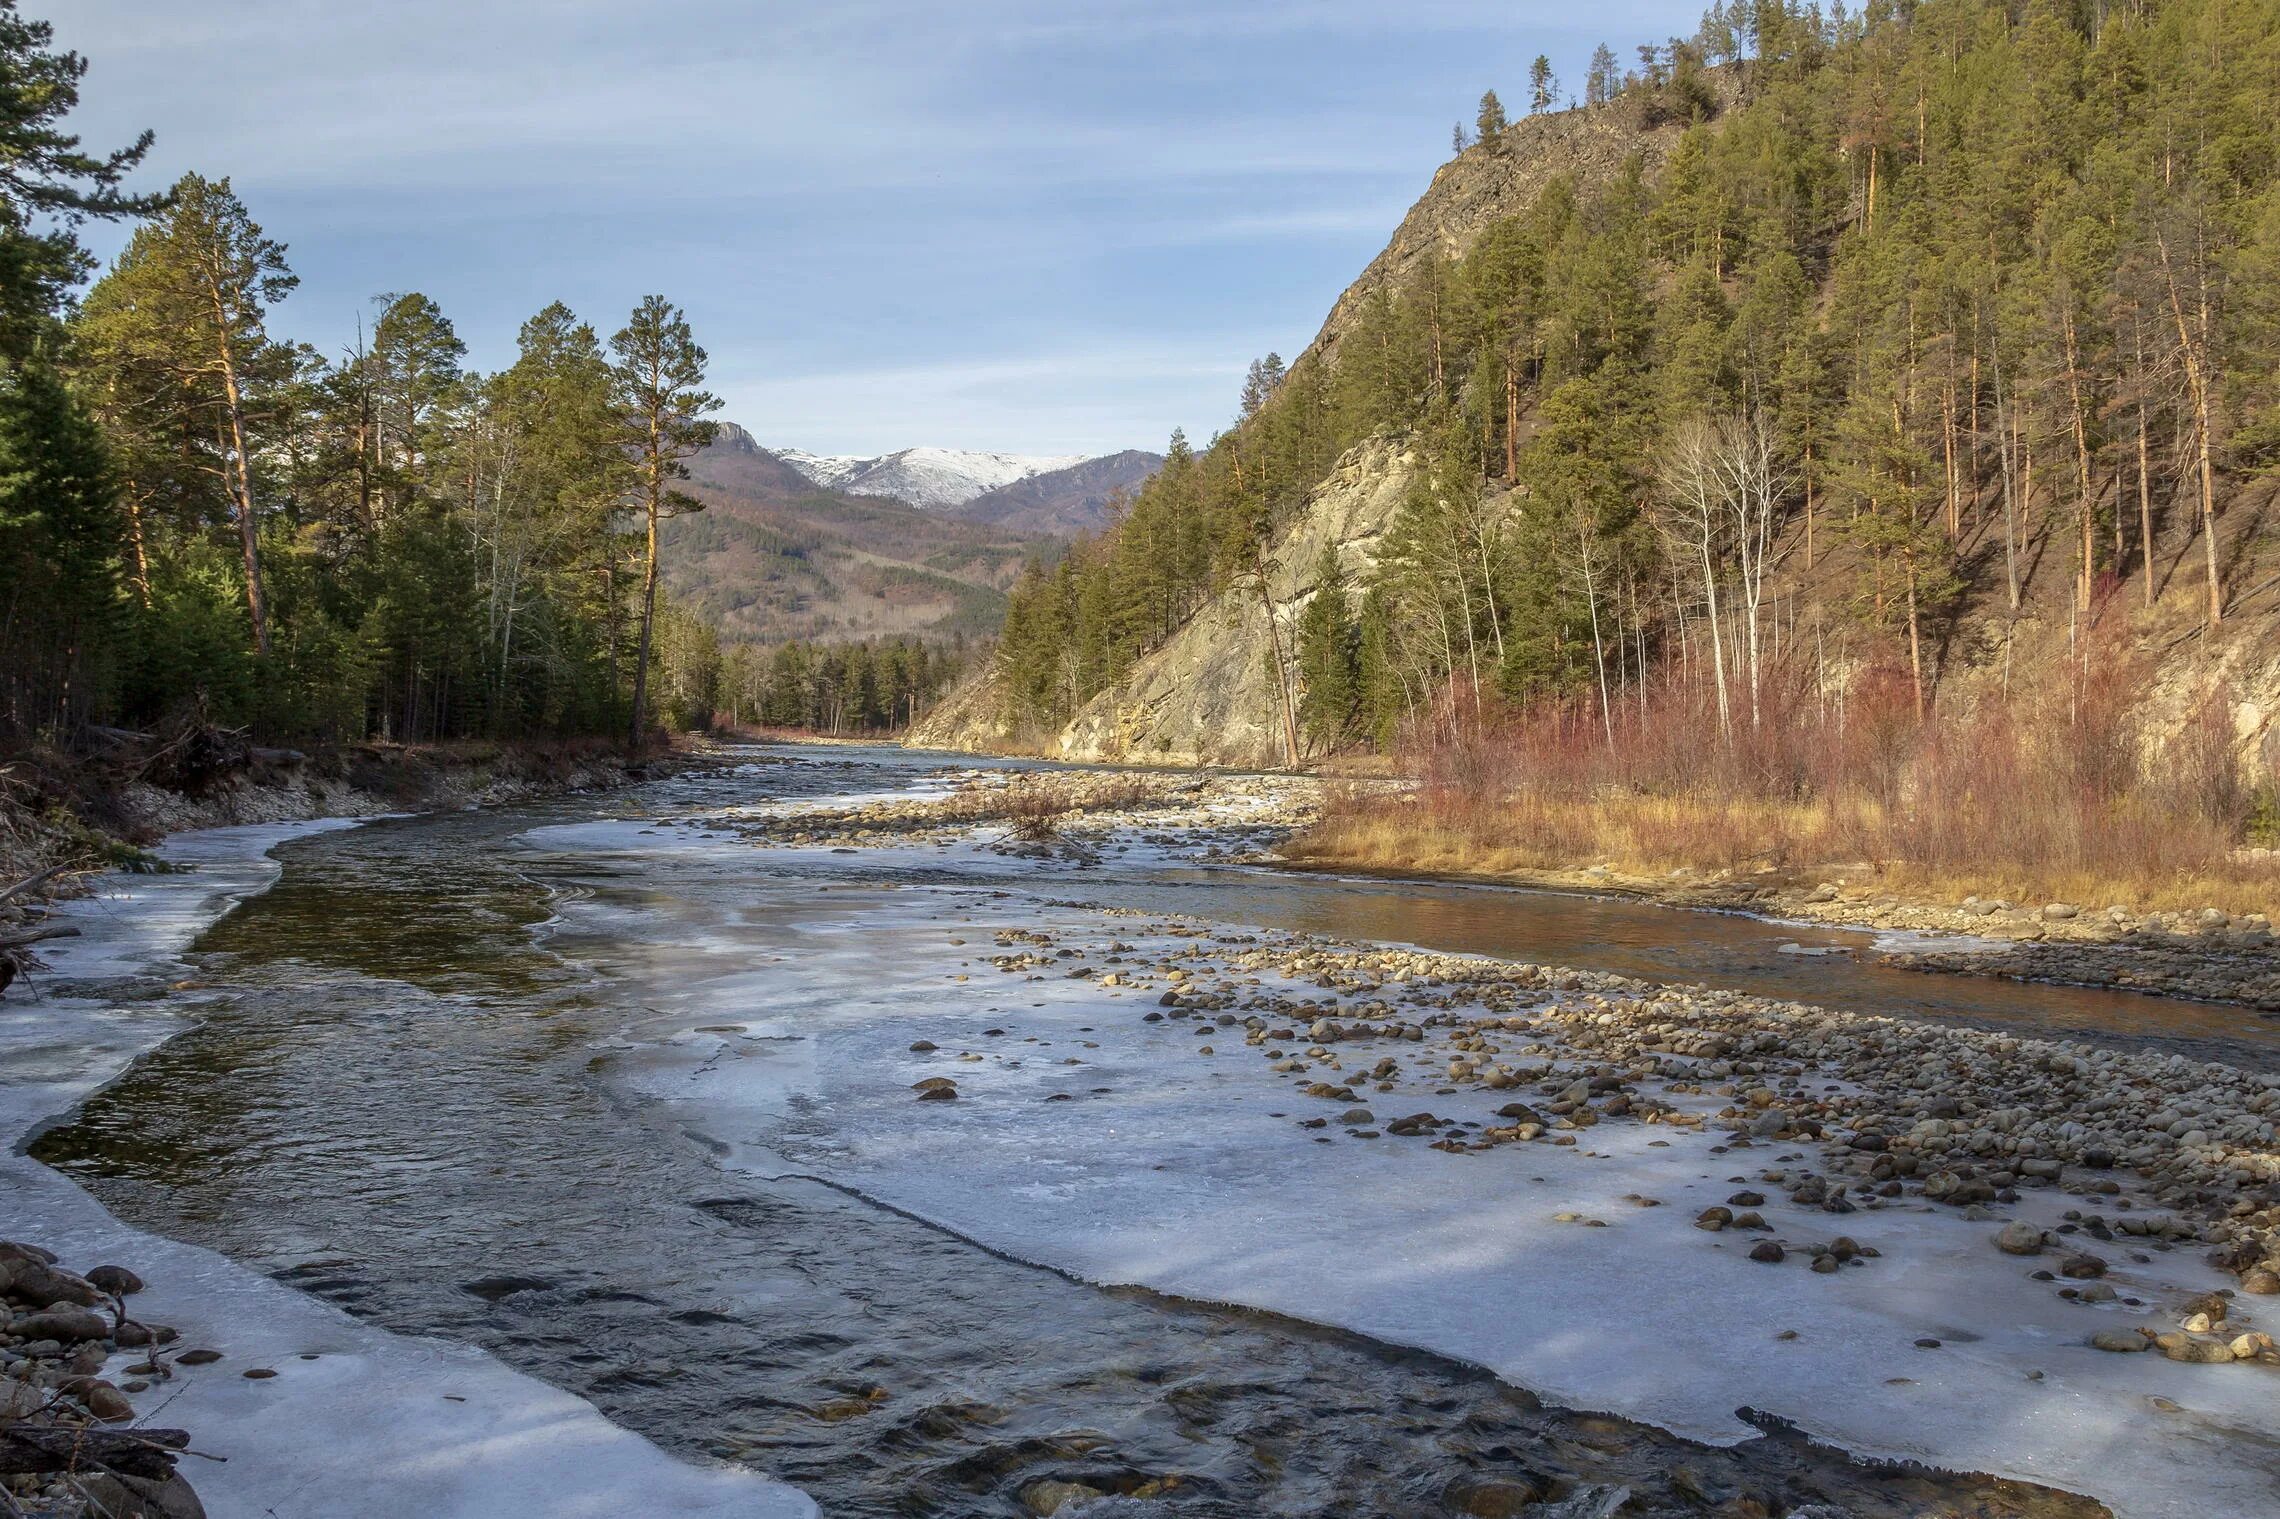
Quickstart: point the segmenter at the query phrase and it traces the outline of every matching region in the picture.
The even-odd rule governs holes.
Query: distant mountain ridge
[[[1135,449],[1090,459],[1021,479],[974,497],[957,509],[957,515],[975,523],[1006,530],[1056,535],[1095,532],[1108,525],[1116,500],[1141,486],[1164,463],[1163,455]]]
[[[958,507],[980,495],[1016,482],[1085,462],[1085,456],[1026,456],[1007,453],[916,447],[872,457],[818,455],[787,447],[772,452],[817,485],[851,494],[890,497],[922,509],[937,510]]]
[[[989,636],[1002,617],[1005,589],[1031,550],[1030,541],[882,497],[853,495],[821,486],[739,426],[723,423],[713,444],[689,460],[688,490],[709,509],[667,522],[666,574],[676,590],[732,640],[771,643],[792,639]]]
[[[983,524],[998,534],[1027,538],[1060,538],[1097,531],[1108,522],[1115,499],[1143,483],[1163,463],[1160,455],[1135,448],[1103,456],[1029,456],[995,452],[919,447],[871,457],[815,454],[796,449],[766,447],[741,425],[722,423],[717,440],[696,465],[701,478],[748,495],[782,501],[828,493],[840,496],[891,500],[933,515]]]
[[[1053,541],[1101,526],[1118,491],[1138,485],[1161,461],[1139,450],[1072,462],[912,449],[873,460],[834,460],[764,447],[743,427],[723,422],[712,445],[689,460],[688,490],[711,509],[668,522],[665,564],[674,588],[734,640],[770,643],[792,638],[989,637],[1002,619],[1006,588],[1032,554],[1053,552]],[[887,476],[871,467],[902,460],[914,478],[935,464],[933,499],[952,493],[948,478],[961,474],[957,503],[925,507],[883,491]],[[998,478],[999,484],[967,493],[976,478]],[[846,483],[819,483],[818,473]]]

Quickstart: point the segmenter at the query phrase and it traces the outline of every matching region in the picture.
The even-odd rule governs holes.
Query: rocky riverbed
[[[1205,866],[1262,858],[1305,803],[1277,778],[999,774],[896,760],[772,754],[633,794],[376,825],[295,845],[282,882],[201,941],[202,1026],[149,1057],[31,1151],[135,1222],[254,1267],[207,1283],[266,1297],[219,1328],[173,1298],[154,1311],[279,1379],[180,1378],[173,1417],[229,1460],[207,1501],[320,1512],[274,1480],[308,1449],[276,1423],[324,1407],[342,1430],[370,1379],[398,1367],[378,1428],[425,1420],[389,1469],[406,1514],[426,1443],[534,1402],[496,1377],[444,1399],[381,1329],[478,1344],[717,1473],[791,1479],[833,1512],[1566,1515],[1576,1503],[1640,1514],[2091,1515],[2186,1519],[2272,1507],[2275,1079],[2183,1037],[2060,1034],[2139,998],[1956,981],[1976,997],[2067,1009],[2062,1023],[1893,1015],[1920,978],[1771,948],[1846,937],[1564,897],[1626,933],[1670,931],[1669,954],[1575,963],[1589,945],[1528,953],[1535,898],[1460,890],[1509,927],[1487,955],[1395,945],[1482,941],[1377,928],[1394,888]],[[1825,982],[1846,1006],[1692,984],[1693,933],[1752,944],[1791,989]],[[165,1299],[186,1247],[68,1230],[24,1214],[36,1238],[138,1263]],[[290,1283],[354,1313],[362,1358],[341,1355],[338,1315],[277,1320]],[[65,1182],[19,1158],[31,1199],[76,1219]],[[18,1066],[33,1073],[48,1047],[26,1021]],[[324,1513],[364,1513],[339,1481]],[[2203,1008],[2209,1034],[2254,1017]]]
[[[1445,1166],[1458,1196],[1541,1200],[1540,1225],[1621,1243],[1654,1220],[1664,1248],[1738,1263],[1750,1299],[1793,1304],[1799,1318],[1866,1303],[1903,1332],[1895,1345],[1927,1361],[1888,1368],[1888,1389],[1950,1380],[1930,1367],[1951,1356],[2016,1382],[2018,1408],[2070,1409],[2135,1399],[2181,1427],[2242,1419],[2236,1462],[2280,1432],[2247,1433],[2280,1390],[2272,1308],[2280,1289],[2280,1076],[2115,1042],[2035,1037],[1544,964],[1434,953],[1306,933],[1235,933],[1208,921],[1120,908],[1110,888],[1095,900],[1059,900],[1059,922],[982,911],[957,917],[958,981],[984,968],[1025,994],[1123,1021],[1144,1041],[1180,1040],[1209,1091],[1280,1093],[1275,1121],[1372,1171],[1398,1150],[1411,1187],[1437,1186],[1418,1166]],[[962,1145],[1005,1116],[1008,1079],[1044,1102],[1114,1101],[1074,1084],[1040,1095],[1020,1068],[1062,1039],[1009,1003],[996,1026],[911,1041],[904,1099],[915,1112],[948,1113]],[[2178,955],[2254,954],[2257,923],[2133,923],[2140,944],[2165,935]],[[791,815],[739,822],[740,836],[772,847],[826,843]],[[1096,857],[1149,844],[1145,817],[1116,817],[1086,841]],[[895,853],[911,841],[872,815],[829,847]],[[940,818],[925,847],[1002,848],[983,827]],[[1855,923],[1862,903],[1834,892],[1803,906]],[[1975,1442],[2063,1480],[2024,1435],[2012,1449]],[[1967,1307],[2008,1316],[2011,1344]],[[1428,1344],[1460,1352],[1465,1336],[1436,1330]],[[894,1145],[923,1143],[924,1129],[896,1124]],[[1776,1345],[1815,1338],[1811,1325],[1772,1336]],[[1176,1064],[1148,1078],[1184,1086]],[[1673,1282],[1698,1271],[1673,1256]],[[1106,1061],[1081,1043],[1073,1062]]]
[[[1747,1232],[1753,1262],[1802,1262],[1823,1275],[1878,1259],[1844,1232],[1844,1215],[1939,1207],[1987,1225],[1987,1270],[2010,1269],[2005,1258],[2041,1257],[2031,1274],[2063,1299],[2128,1314],[2126,1326],[2086,1320],[2083,1336],[2102,1350],[2157,1349],[2175,1361],[2280,1365],[2280,1355],[2244,1300],[2280,1296],[2280,1077],[2211,1063],[1866,1016],[1712,990],[1659,986],[1588,972],[1279,936],[1263,947],[1233,949],[1201,927],[1163,926],[1192,946],[1134,964],[1117,943],[1073,949],[1036,932],[1005,931],[990,962],[1003,974],[1054,973],[1159,996],[1145,1019],[1188,1022],[1202,1054],[1250,1053],[1319,1107],[1296,1123],[1354,1140],[1409,1139],[1454,1156],[1538,1143],[1575,1147],[1604,1125],[1643,1125],[1698,1143],[1750,1174],[1738,1191],[1694,1220],[1705,1233]],[[2179,1248],[2203,1250],[2238,1286],[2159,1301],[2121,1293],[2103,1282],[2116,1253],[2139,1265]],[[1434,1095],[1512,1094],[1488,1120],[1374,1110],[1429,1088]],[[2053,1228],[1999,1220],[2028,1193],[2062,1195],[2068,1204]],[[1792,1211],[1781,1227],[1764,1216],[1768,1191],[1784,1195]]]
[[[936,843],[975,840],[996,854],[1084,862],[1117,841],[1178,850],[1198,858],[1253,859],[1318,818],[1321,800],[1319,784],[1309,777],[1210,772],[1186,773],[1097,770],[977,770],[947,766],[928,777],[926,792],[705,819],[706,826],[725,825],[755,843],[801,847]]]
[[[164,1383],[222,1359],[210,1348],[181,1346],[175,1329],[134,1318],[126,1300],[144,1286],[134,1271],[111,1263],[78,1274],[62,1267],[54,1253],[38,1245],[0,1241],[0,1293],[6,1312],[0,1320],[0,1476],[5,1478],[10,1513],[36,1519],[201,1519],[205,1511],[176,1463],[190,1440],[186,1431],[145,1427],[138,1414],[136,1396],[153,1405],[164,1402]],[[247,1377],[274,1374],[248,1369]]]

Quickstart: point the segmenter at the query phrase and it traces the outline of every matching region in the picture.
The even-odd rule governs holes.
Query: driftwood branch
[[[67,1472],[101,1468],[131,1476],[164,1479],[172,1473],[175,1454],[189,1445],[188,1431],[173,1429],[106,1430],[58,1425],[11,1424],[0,1427],[0,1474]]]
[[[4,904],[43,885],[48,881],[68,870],[70,866],[59,864],[48,868],[0,889],[0,904]]]

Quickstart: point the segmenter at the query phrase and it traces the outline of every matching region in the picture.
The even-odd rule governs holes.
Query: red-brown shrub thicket
[[[1772,672],[1760,694],[1756,721],[1741,709],[1723,734],[1709,681],[1670,671],[1602,706],[1596,695],[1489,710],[1411,750],[1418,786],[1413,802],[1359,791],[1336,798],[1309,848],[1322,855],[1437,868],[1554,869],[1602,862],[1644,871],[1739,871],[1865,864],[1900,883],[1941,891],[2056,896],[2267,905],[2280,870],[2241,849],[2251,819],[2270,811],[2271,780],[2260,757],[2244,755],[2233,731],[2233,693],[2220,682],[2189,702],[2183,722],[2158,723],[2153,667],[2112,640],[2087,639],[2040,667],[1919,708],[1906,662],[1872,659],[1826,679],[1796,668]],[[1472,712],[1470,697],[1444,710]]]

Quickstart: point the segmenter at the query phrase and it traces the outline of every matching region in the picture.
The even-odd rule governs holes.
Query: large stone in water
[[[1104,1491],[1086,1485],[1055,1480],[1045,1480],[1033,1483],[1022,1489],[1020,1495],[1022,1504],[1041,1519],[1047,1519],[1072,1505],[1106,1497]]]
[[[187,1481],[177,1472],[160,1481],[104,1472],[76,1479],[87,1501],[86,1513],[98,1519],[205,1519],[206,1512]]]
[[[110,1326],[102,1316],[86,1308],[67,1305],[60,1305],[41,1310],[14,1321],[10,1326],[11,1332],[27,1342],[47,1339],[66,1342],[102,1340],[108,1335]]]
[[[1479,1474],[1457,1478],[1444,1489],[1443,1501],[1451,1510],[1470,1519],[1523,1519],[1543,1496],[1542,1489],[1526,1477],[1511,1475]]]
[[[144,1284],[137,1274],[125,1267],[107,1264],[98,1266],[86,1273],[86,1280],[101,1291],[116,1296],[129,1295],[143,1290]]]

